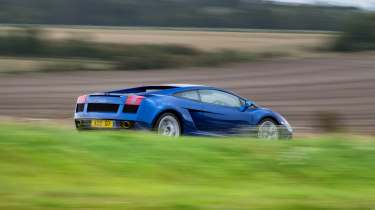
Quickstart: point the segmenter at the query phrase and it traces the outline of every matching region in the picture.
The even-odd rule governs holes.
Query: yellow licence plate
[[[114,126],[113,121],[111,120],[91,120],[91,127],[94,128],[113,128]]]

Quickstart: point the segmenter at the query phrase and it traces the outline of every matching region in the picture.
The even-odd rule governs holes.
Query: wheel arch
[[[260,117],[260,118],[257,123],[258,126],[259,124],[259,123],[266,119],[270,119],[277,123],[279,125],[281,125],[281,123],[276,117],[269,115],[264,116]]]

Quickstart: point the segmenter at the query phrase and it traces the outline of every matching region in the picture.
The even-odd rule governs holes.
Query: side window
[[[239,107],[241,106],[241,102],[239,97],[233,95],[225,92],[214,90],[199,90],[199,94],[202,102],[207,103],[215,104],[220,105],[234,107]]]
[[[200,100],[199,97],[198,92],[194,90],[195,91],[187,91],[181,92],[174,94],[174,96],[179,97],[181,97],[187,99],[199,101]]]

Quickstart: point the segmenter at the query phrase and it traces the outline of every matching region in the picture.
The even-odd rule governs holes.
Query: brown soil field
[[[225,31],[215,31],[205,30],[207,31],[173,29],[135,28],[131,27],[113,28],[109,27],[99,28],[81,27],[77,28],[65,27],[45,27],[39,27],[44,30],[49,38],[54,39],[79,39],[90,40],[98,42],[137,44],[179,44],[191,46],[204,50],[233,49],[245,51],[287,52],[296,56],[301,55],[312,54],[311,49],[323,45],[331,40],[334,35],[327,33],[294,32],[256,31],[251,31],[241,30],[237,32]],[[0,32],[11,29],[11,27],[1,27]]]
[[[287,60],[229,65],[218,68],[198,68],[140,71],[106,71],[78,72],[7,74],[0,74],[0,115],[15,117],[46,118],[57,119],[72,119],[76,97],[81,94],[140,85],[171,83],[188,83],[205,84],[228,89],[238,93],[243,96],[255,101],[260,105],[269,107],[285,115],[296,129],[296,133],[313,132],[318,131],[317,113],[324,111],[338,114],[344,127],[351,131],[361,133],[372,133],[375,126],[375,54],[371,53],[363,54],[349,54],[323,58],[308,58],[296,60]]]
[[[305,48],[312,48],[321,45],[331,37],[331,35],[323,34],[293,33],[277,33],[255,32],[226,32],[204,31],[181,31],[159,30],[137,30],[81,29],[66,29],[53,28],[49,29],[52,38],[68,38],[72,36],[84,37],[88,37],[95,41],[102,42],[120,43],[155,44],[179,44],[188,45],[206,50],[212,50],[225,48],[228,49],[234,49],[246,51],[284,51],[288,49],[292,52],[298,52],[305,51]]]
[[[212,51],[223,49],[230,49],[238,51],[257,53],[266,53],[279,54],[286,58],[300,58],[325,57],[334,55],[334,53],[325,53],[315,50],[319,47],[326,46],[332,39],[335,35],[331,33],[276,31],[239,30],[238,32],[223,31],[210,31],[209,29],[201,31],[194,29],[162,29],[144,28],[122,27],[118,28],[106,27],[101,28],[83,27],[76,28],[68,27],[54,27],[40,26],[39,28],[43,30],[46,37],[50,39],[71,39],[90,40],[96,42],[122,44],[178,44],[190,46],[203,50]],[[112,66],[107,62],[102,61],[75,59],[53,58],[9,57],[0,57],[0,72],[10,72],[14,73],[27,72],[56,69],[63,67],[74,69],[80,68],[96,70],[103,70],[112,69]],[[16,28],[4,26],[0,28],[0,34],[5,33]]]

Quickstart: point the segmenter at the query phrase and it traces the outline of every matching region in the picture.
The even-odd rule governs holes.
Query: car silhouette
[[[201,85],[175,84],[166,85],[144,86],[111,91],[80,96],[78,98],[74,117],[76,128],[80,130],[91,129],[143,129],[156,131],[160,135],[176,137],[182,135],[217,136],[240,135],[247,135],[257,137],[264,139],[290,139],[293,134],[293,130],[285,118],[276,112],[269,109],[258,106],[252,101],[239,96],[229,91],[218,88]]]

